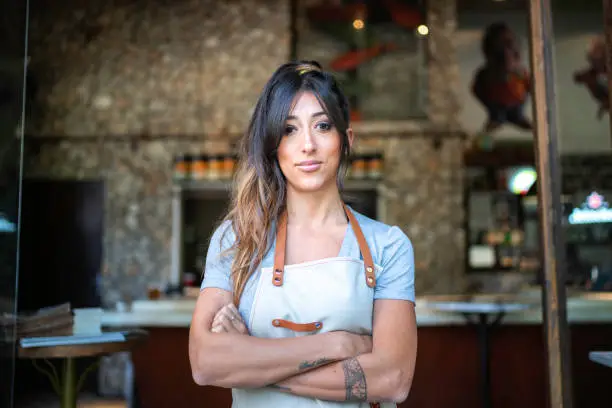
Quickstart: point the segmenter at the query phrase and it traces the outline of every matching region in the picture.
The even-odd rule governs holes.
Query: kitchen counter
[[[501,324],[537,325],[542,323],[542,313],[539,289],[530,289],[514,294],[441,295],[419,296],[416,300],[417,326],[438,326],[461,325],[465,324],[465,319],[460,313],[436,311],[428,307],[428,303],[441,301],[448,302],[457,301],[489,304],[510,303],[521,303],[529,306],[527,310],[517,312],[507,313]],[[103,327],[133,326],[138,327],[189,327],[196,300],[191,298],[178,298],[176,299],[150,300],[141,300],[133,302],[131,310],[127,312],[121,312],[109,310],[105,311],[102,320]],[[604,323],[612,323],[612,293],[608,292],[568,292],[567,311],[569,324]]]

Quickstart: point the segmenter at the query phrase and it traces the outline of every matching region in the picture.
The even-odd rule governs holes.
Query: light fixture
[[[425,36],[429,34],[429,29],[427,25],[421,24],[416,29],[417,33],[422,36]]]

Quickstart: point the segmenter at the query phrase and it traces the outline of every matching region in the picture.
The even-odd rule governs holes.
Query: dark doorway
[[[23,185],[21,228],[21,258],[19,276],[19,290],[18,307],[19,311],[29,311],[70,301],[73,308],[101,306],[99,286],[102,263],[105,190],[103,181],[50,180],[24,180]],[[17,397],[33,391],[51,391],[48,379],[34,371],[29,361],[18,361],[16,369],[16,391]],[[95,380],[95,375],[91,375],[90,381]],[[88,363],[79,361],[79,365]]]

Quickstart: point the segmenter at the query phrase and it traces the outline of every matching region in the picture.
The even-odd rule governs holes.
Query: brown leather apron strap
[[[273,286],[282,286],[283,282],[285,260],[287,225],[287,214],[286,211],[280,215],[276,229],[276,242],[274,258],[273,281]]]
[[[287,213],[283,212],[278,221],[276,231],[276,242],[274,258],[273,281],[273,286],[282,286],[283,282],[285,261],[287,227]],[[367,242],[361,229],[356,219],[346,204],[342,205],[357,240],[364,264],[366,284],[372,288],[376,286],[376,280],[373,260]]]
[[[358,222],[346,204],[343,204],[345,212],[349,220],[358,243],[361,254],[363,259],[365,271],[366,283],[368,286],[372,288],[376,286],[376,280],[373,260],[366,240]]]
[[[297,332],[312,332],[321,330],[323,326],[322,322],[302,323],[296,323],[288,320],[282,319],[274,319],[271,324],[275,327],[282,327]]]

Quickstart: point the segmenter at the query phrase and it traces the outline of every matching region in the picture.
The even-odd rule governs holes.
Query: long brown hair
[[[247,130],[240,144],[238,169],[235,177],[230,208],[225,220],[229,220],[235,236],[235,241],[229,250],[234,256],[231,268],[234,302],[237,306],[248,280],[261,263],[272,244],[275,223],[284,210],[286,201],[286,180],[281,171],[277,158],[277,150],[286,129],[286,120],[292,108],[295,96],[301,92],[312,92],[317,98],[341,137],[341,164],[338,175],[339,188],[341,188],[342,176],[350,153],[347,132],[349,121],[349,112],[348,101],[332,75],[321,70],[321,66],[316,61],[298,61],[281,65],[274,73],[265,86],[258,100]]]

